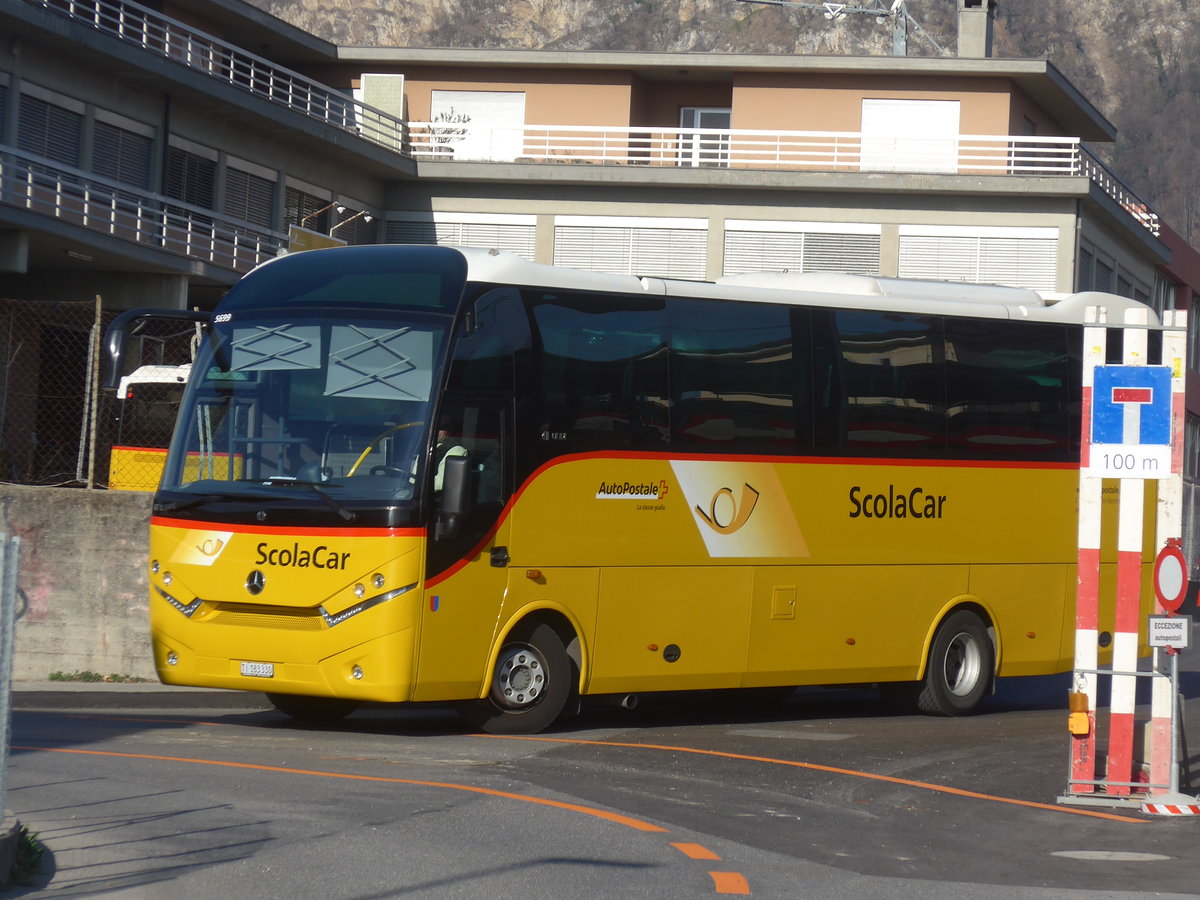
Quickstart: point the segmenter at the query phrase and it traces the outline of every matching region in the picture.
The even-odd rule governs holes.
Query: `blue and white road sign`
[[[1107,477],[1136,478],[1160,478],[1169,475],[1172,416],[1172,369],[1168,366],[1135,366],[1107,365],[1094,368],[1089,474]]]

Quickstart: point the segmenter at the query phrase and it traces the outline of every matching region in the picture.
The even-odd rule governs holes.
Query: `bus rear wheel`
[[[903,710],[943,716],[967,715],[975,712],[992,685],[995,665],[995,650],[984,621],[972,610],[962,609],[954,612],[943,621],[934,637],[924,677],[921,681],[880,685],[884,696],[891,705]]]
[[[335,698],[302,696],[298,695],[267,693],[266,697],[275,709],[302,723],[309,724],[325,724],[340,720],[361,706],[358,701]]]
[[[563,712],[571,692],[572,665],[562,640],[550,625],[544,622],[518,628],[507,638],[501,648],[492,675],[488,697],[460,704],[459,710],[464,719],[474,727],[491,734],[535,734],[550,726]]]

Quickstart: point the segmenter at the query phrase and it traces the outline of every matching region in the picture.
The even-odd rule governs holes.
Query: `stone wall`
[[[0,486],[0,530],[20,539],[19,603],[13,676],[18,681],[45,680],[53,673],[95,672],[99,674],[155,678],[149,640],[147,582],[148,531],[152,497],[149,493],[81,490],[4,484]]]

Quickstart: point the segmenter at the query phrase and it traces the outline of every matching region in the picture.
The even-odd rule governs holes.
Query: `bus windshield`
[[[360,310],[355,312],[300,306],[291,309],[245,310],[218,316],[196,361],[161,488],[232,500],[281,496],[286,487],[308,488],[285,494],[290,499],[307,498],[314,504],[395,505],[416,500],[422,473],[423,449],[428,446],[431,397],[445,350],[448,317],[414,311]]]

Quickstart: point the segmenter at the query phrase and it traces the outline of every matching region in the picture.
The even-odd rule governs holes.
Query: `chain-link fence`
[[[131,368],[121,392],[103,392],[98,389],[103,332],[116,311],[103,310],[102,303],[0,300],[0,351],[5,365],[0,373],[0,481],[24,484],[84,486],[153,490],[158,479],[195,340],[195,327],[176,323],[153,323],[131,343],[128,354]]]

